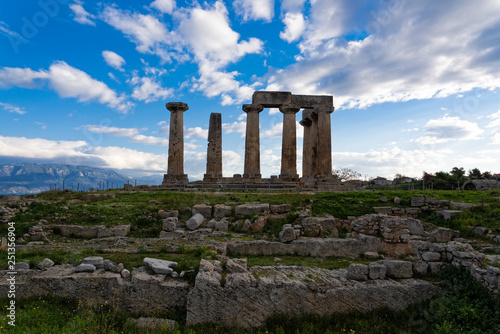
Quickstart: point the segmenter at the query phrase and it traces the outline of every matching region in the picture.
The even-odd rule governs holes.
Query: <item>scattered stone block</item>
[[[366,252],[362,254],[364,255],[363,256],[367,259],[379,259],[380,256],[378,252]]]
[[[429,265],[425,262],[421,261],[417,262],[414,262],[413,265],[413,271],[416,275],[420,276],[424,276],[427,274],[428,268]]]
[[[422,255],[422,259],[426,262],[436,262],[440,260],[441,259],[441,255],[439,253],[435,252],[424,252]]]
[[[37,266],[38,269],[43,270],[51,267],[55,264],[54,263],[51,259],[47,258],[46,258],[40,262]]]
[[[235,207],[235,212],[237,215],[250,216],[256,215],[267,214],[270,212],[270,208],[269,204],[265,203],[249,203],[245,204],[239,205]]]
[[[260,216],[250,225],[249,230],[253,232],[258,232],[262,230],[267,223],[267,219],[269,219],[265,216]]]
[[[366,265],[362,264],[350,264],[348,268],[348,272],[347,277],[350,279],[363,281],[368,279],[369,269],[370,268]]]
[[[411,200],[411,206],[414,207],[420,207],[425,205],[425,197],[412,197]]]
[[[463,211],[461,210],[440,210],[442,211],[437,211],[436,214],[443,216],[444,219],[448,220],[458,215]]]
[[[144,257],[143,263],[154,272],[157,274],[169,274],[173,272],[173,271],[177,266],[177,262],[151,258],[146,257],[145,259]]]
[[[313,232],[311,231],[317,232],[317,226],[318,224],[321,228],[320,232],[325,231],[329,233],[333,236],[338,236],[338,230],[335,222],[335,218],[331,216],[325,217],[310,217],[302,219],[302,223],[305,232],[308,231]],[[314,233],[310,233],[311,236],[318,236]]]
[[[369,271],[369,278],[373,280],[378,279],[384,279],[387,271],[387,268],[383,265],[379,263],[371,263],[368,265]]]
[[[238,259],[229,259],[226,263],[226,269],[229,274],[242,273],[248,272],[247,271],[247,259],[245,258],[242,258]]]
[[[413,274],[413,269],[412,262],[407,261],[395,260],[383,260],[378,262],[385,265],[387,269],[386,276],[394,278],[411,278]]]
[[[430,262],[428,263],[429,267],[429,270],[431,274],[439,274],[444,268],[448,266],[448,264],[443,262]]]
[[[200,214],[205,218],[208,218],[212,216],[212,206],[211,206],[204,204],[196,204],[198,205],[194,205],[192,209],[192,213],[193,215]]]
[[[107,259],[105,260],[104,261],[104,269],[111,272],[117,273],[121,273],[124,268],[122,263],[121,263],[117,265],[112,261]]]
[[[439,227],[431,232],[430,235],[430,242],[446,243],[452,240],[453,232],[452,230],[447,228]]]
[[[250,230],[251,224],[250,220],[248,219],[246,219],[243,224],[242,228],[241,229],[242,232],[246,232]]]
[[[395,197],[393,201],[395,203],[393,204],[399,205],[401,203],[401,199],[399,197]]]
[[[282,204],[280,205],[270,205],[270,212],[274,214],[282,214],[287,213],[291,211],[291,205],[287,204]]]
[[[160,234],[159,238],[167,240],[175,240],[183,238],[186,234],[185,230],[181,229],[177,229],[173,232],[161,231]]]
[[[282,231],[279,234],[280,241],[284,243],[289,243],[295,240],[295,231],[292,226],[293,225],[288,224],[284,224],[283,227]]]
[[[131,274],[129,270],[125,269],[123,269],[120,274],[121,274],[122,278],[126,278],[124,279],[130,278]]]
[[[91,257],[87,257],[83,259],[82,264],[89,264],[93,265],[98,269],[104,268],[104,261],[103,257],[97,256],[93,256]]]
[[[163,218],[163,223],[162,227],[164,231],[171,232],[175,231],[177,227],[178,219],[177,217],[168,217],[164,219]]]
[[[218,204],[214,206],[214,218],[219,219],[225,217],[230,217],[232,214],[232,208],[229,206],[221,204]]]
[[[474,234],[482,236],[483,235],[487,233],[488,231],[488,229],[484,227],[478,226],[474,228],[473,231]]]
[[[204,220],[204,216],[199,213],[195,213],[186,223],[186,225],[188,229],[193,230],[197,229],[203,222]]]
[[[217,231],[227,232],[228,230],[228,221],[226,220],[220,220],[222,221],[217,221],[214,225],[214,229]]]
[[[421,213],[421,209],[417,207],[413,207],[415,208],[405,208],[405,213],[409,215],[417,215]]]
[[[389,202],[388,201],[388,198],[385,196],[382,197],[378,200],[385,203]]]
[[[17,270],[26,270],[30,269],[29,264],[25,262],[19,262],[15,264],[14,269]]]
[[[407,218],[406,221],[408,228],[410,234],[415,235],[427,236],[428,234],[429,233],[425,232],[423,224],[420,220],[411,218]]]
[[[387,206],[383,206],[385,207],[373,207],[374,211],[378,214],[385,214],[389,215],[392,214],[392,208]]]
[[[108,227],[101,229],[99,229],[97,235],[98,238],[105,237],[114,237],[112,236],[125,237],[130,231],[130,225],[120,225],[116,226]]]
[[[75,272],[80,273],[80,272],[93,273],[96,269],[96,267],[92,264],[86,263],[82,263],[75,268]]]

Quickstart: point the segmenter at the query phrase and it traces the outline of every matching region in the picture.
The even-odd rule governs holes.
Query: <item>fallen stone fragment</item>
[[[93,256],[91,257],[87,257],[83,259],[82,264],[91,264],[95,266],[95,268],[99,269],[104,268],[104,261],[103,257],[97,256]]]
[[[367,265],[361,264],[350,264],[348,268],[348,272],[347,277],[350,279],[356,280],[360,280],[362,281],[367,280],[369,272],[369,269]]]
[[[15,264],[15,270],[25,270],[30,269],[29,264],[25,262],[19,262]]]
[[[121,272],[124,268],[123,269],[123,264],[121,263],[117,265],[112,261],[107,259],[105,260],[104,261],[104,269],[115,273],[121,273]]]
[[[131,275],[129,270],[125,269],[123,269],[120,274],[121,274],[122,277],[126,279],[130,277],[130,275]]]
[[[37,268],[41,270],[49,268],[53,266],[54,264],[54,263],[51,259],[47,258],[46,258],[40,262],[37,266]]]
[[[204,219],[203,215],[202,215],[198,213],[194,215],[186,222],[187,229],[194,230],[196,229],[203,223]]]
[[[177,262],[174,262],[165,260],[150,258],[144,258],[143,263],[154,272],[157,274],[171,274],[173,271],[177,266]]]
[[[82,272],[93,273],[96,269],[96,267],[92,264],[88,264],[82,263],[75,268],[75,272],[80,273],[78,272]]]
[[[295,231],[291,224],[284,224],[283,227],[282,231],[279,234],[280,241],[284,243],[289,243],[295,240]]]

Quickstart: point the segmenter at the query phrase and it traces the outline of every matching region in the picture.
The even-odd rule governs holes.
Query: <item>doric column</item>
[[[178,102],[170,102],[166,104],[166,108],[171,112],[170,121],[169,143],[168,162],[168,171],[164,178],[164,183],[183,181],[181,182],[187,182],[188,178],[184,171],[183,163],[184,161],[184,151],[183,128],[183,113],[190,108],[186,103]]]
[[[312,122],[310,116],[311,113],[310,110],[305,110],[301,113],[303,113],[303,119],[299,122],[303,127],[304,132],[303,141],[303,145],[302,168],[302,177],[313,177],[312,160],[312,140],[311,136],[312,130]]]
[[[313,111],[317,114],[318,119],[317,128],[318,129],[317,136],[318,140],[317,151],[317,158],[316,175],[319,175],[319,177],[323,178],[332,176],[332,158],[331,149],[332,145],[331,140],[331,113],[333,112],[333,108],[331,109],[322,108],[318,108]]]
[[[243,176],[244,178],[261,179],[260,168],[260,149],[259,126],[259,114],[263,109],[262,105],[254,104],[243,104],[242,110],[247,113],[246,128],[245,155],[244,175]]]
[[[221,117],[221,113],[211,113],[210,117],[208,137],[207,158],[207,162],[206,173],[204,176],[204,181],[216,181],[222,178],[222,140]]]
[[[296,114],[301,108],[291,105],[283,105],[278,108],[283,114],[282,147],[281,171],[280,179],[291,181],[298,180],[296,164]]]
[[[310,140],[311,140],[310,144],[311,150],[311,175],[315,178],[318,174],[318,160],[317,162],[318,156],[318,116],[315,112],[311,112],[310,116],[311,120]]]

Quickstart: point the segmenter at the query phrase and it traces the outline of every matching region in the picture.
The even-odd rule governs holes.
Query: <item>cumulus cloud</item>
[[[272,138],[281,137],[282,135],[283,127],[283,123],[281,122],[274,125],[274,126],[269,129],[262,132],[261,137],[262,138]]]
[[[74,21],[75,21],[81,24],[95,26],[95,21],[94,23],[95,16],[87,12],[83,7],[83,2],[79,0],[75,0],[75,3],[69,5],[69,8],[73,11],[74,17]]]
[[[497,112],[487,116],[487,118],[489,118],[492,120],[485,126],[488,128],[496,127],[500,127],[500,110]]]
[[[241,133],[243,138],[246,132],[246,122],[234,122],[232,123],[223,123],[222,125],[222,129],[224,133],[231,133],[235,132],[237,133]]]
[[[12,105],[8,103],[4,103],[0,102],[0,107],[1,107],[6,111],[12,113],[16,113],[20,115],[22,115],[26,113],[26,112],[23,108]]]
[[[203,129],[200,127],[196,127],[192,128],[188,128],[185,132],[185,137],[189,139],[190,138],[196,138],[207,139],[208,137],[208,129]]]
[[[426,130],[426,134],[415,141],[425,144],[436,144],[459,140],[464,140],[479,139],[479,135],[484,132],[477,124],[469,121],[463,120],[457,117],[444,116],[444,117],[437,119],[429,120],[425,126]]]
[[[129,141],[142,144],[151,145],[168,146],[168,139],[160,137],[148,136],[140,134],[140,130],[135,128],[125,128],[111,127],[103,125],[84,125],[78,128],[80,130],[100,134],[106,134],[111,136],[120,137],[126,137]],[[100,144],[100,141],[98,141],[93,144]],[[87,135],[88,138],[91,139],[93,138]]]
[[[491,144],[496,145],[500,145],[500,133],[495,133],[492,139]]]
[[[133,104],[126,101],[125,96],[119,96],[115,91],[111,89],[104,83],[93,78],[86,73],[69,65],[63,61],[56,61],[50,66],[48,71],[42,70],[36,71],[26,68],[10,68],[6,67],[0,68],[0,88],[10,88],[14,86],[25,88],[41,88],[44,84],[48,83],[50,87],[54,89],[61,98],[75,98],[80,102],[98,102],[125,114],[132,108]]]
[[[112,51],[107,50],[102,52],[102,55],[106,63],[110,66],[118,70],[123,72],[125,70],[121,67],[125,64],[125,60],[119,55]]]
[[[274,15],[274,0],[236,0],[233,2],[233,6],[236,12],[239,16],[243,17],[243,21],[258,20],[271,21]]]
[[[285,30],[282,32],[280,32],[280,38],[290,43],[299,39],[306,27],[306,23],[302,14],[303,13],[293,13],[289,12],[291,13],[286,13],[285,18],[284,16],[283,22],[285,25]]]
[[[390,3],[379,1],[371,2],[343,0],[338,1],[318,0],[310,2],[311,6],[307,27],[302,36],[299,54],[295,63],[283,69],[272,69],[267,76],[267,89],[288,90],[305,94],[334,94],[337,106],[345,108],[364,108],[374,104],[443,97],[472,90],[477,87],[482,88],[500,87],[500,61],[497,55],[500,50],[496,31],[500,21],[500,16],[491,13],[500,13],[500,3],[490,0],[476,4],[468,1],[458,1],[452,8],[446,4],[427,0],[417,2],[405,1]],[[474,24],[462,25],[465,20]]]
[[[175,0],[155,0],[155,1],[151,3],[150,7],[154,8],[158,10],[163,13],[170,14],[172,13],[176,5]]]
[[[146,102],[147,103],[167,98],[173,95],[173,88],[163,88],[154,78],[146,77],[142,77],[134,76],[130,81],[131,84],[135,86],[132,96],[134,99]]]

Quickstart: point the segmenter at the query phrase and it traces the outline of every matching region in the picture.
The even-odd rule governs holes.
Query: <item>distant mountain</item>
[[[22,163],[14,164],[0,165],[0,194],[23,194],[36,193],[56,188],[63,189],[63,180],[65,189],[83,190],[87,190],[92,187],[99,188],[99,183],[104,184],[104,187],[121,187],[129,181],[133,185],[133,180],[110,169],[95,168],[86,166],[79,166],[56,164],[41,164]]]

